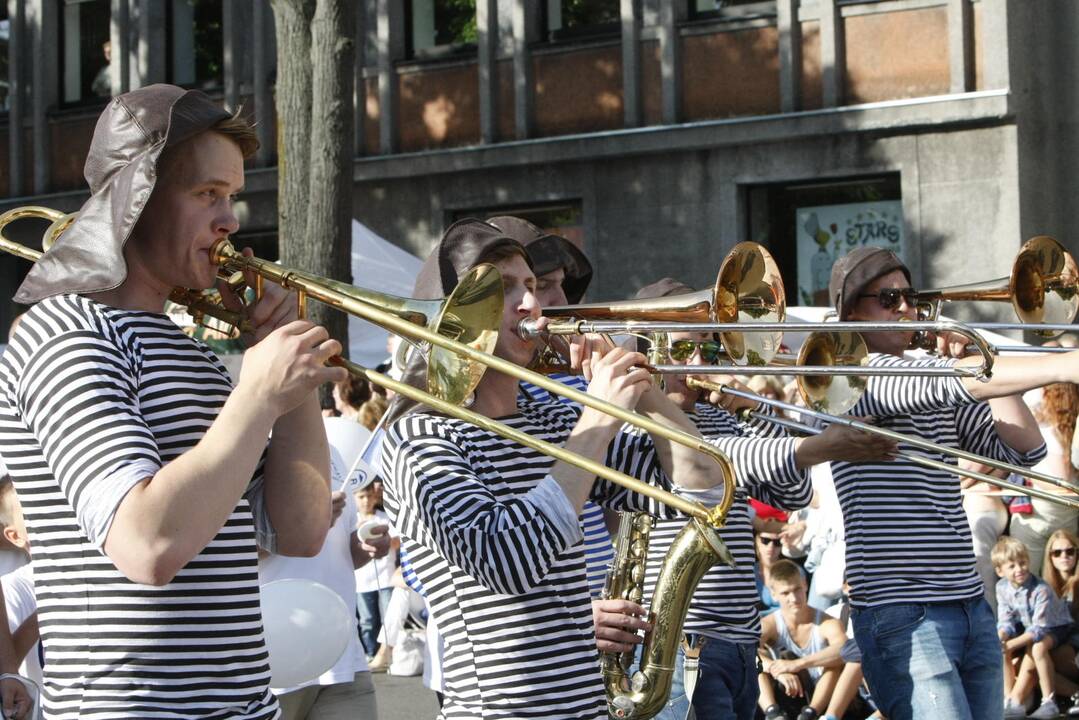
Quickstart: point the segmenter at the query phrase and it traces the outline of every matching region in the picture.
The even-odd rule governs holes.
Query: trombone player
[[[446,641],[444,717],[551,717],[605,719],[606,697],[597,662],[579,516],[586,499],[617,509],[669,512],[640,495],[595,478],[589,473],[463,422],[404,405],[396,400],[382,454],[387,504]],[[471,409],[592,459],[602,460],[649,483],[682,489],[682,493],[709,505],[718,501],[714,466],[696,451],[662,440],[620,431],[622,422],[588,408],[581,410],[557,401],[535,401],[520,397],[517,379],[489,370],[478,385]],[[535,278],[525,249],[494,226],[471,218],[451,225],[425,264],[417,282],[417,295],[441,298],[471,266],[489,261],[501,271],[505,289],[503,317],[495,355],[525,366],[537,349],[517,332],[520,319],[540,317]],[[650,391],[651,381],[641,354],[584,342],[573,353],[589,380],[589,393],[627,408],[663,416],[667,423],[694,433],[689,421],[659,393]],[[418,377],[414,366],[405,377]]]
[[[49,659],[44,668],[44,717],[76,719],[87,714],[173,718],[227,717],[269,720],[280,712],[270,686],[260,611],[256,543],[293,556],[318,553],[329,526],[328,450],[315,389],[323,382],[341,380],[345,372],[323,364],[342,348],[320,327],[295,319],[295,304],[283,290],[270,288],[258,303],[241,311],[255,328],[236,387],[215,355],[161,313],[173,287],[213,288],[218,268],[210,261],[210,245],[238,230],[232,202],[244,183],[244,159],[258,147],[253,128],[197,91],[154,84],[112,99],[97,123],[85,168],[91,192],[77,219],[31,270],[15,299],[36,304],[25,314],[0,363],[0,435],[5,459],[23,507],[31,542],[42,644]],[[238,299],[224,286],[222,294],[239,311]]]
[[[975,567],[969,527],[962,507],[958,477],[901,459],[887,463],[833,463],[832,472],[844,517],[854,633],[863,655],[863,670],[874,697],[889,720],[936,717],[978,720],[1003,716],[1002,659],[993,616]],[[1047,383],[1079,380],[1079,354],[997,358],[992,379],[986,382],[970,378],[873,376],[851,414],[875,416],[877,425],[1016,464],[1034,465],[1046,452],[1035,421],[1018,394]],[[828,291],[841,320],[890,321],[917,319],[909,270],[894,253],[880,248],[862,247],[835,262]],[[865,333],[872,366],[943,366],[976,364],[976,358],[911,360],[902,357],[913,336],[908,332]],[[965,343],[938,342],[945,350],[960,351]]]

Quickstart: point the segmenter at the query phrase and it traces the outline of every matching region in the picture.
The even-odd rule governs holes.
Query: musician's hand
[[[969,340],[967,337],[961,334],[952,332],[938,333],[935,337],[937,354],[943,357],[962,358],[969,354],[968,350]]]
[[[249,322],[252,328],[251,332],[243,334],[241,338],[246,347],[250,347],[263,339],[277,328],[282,327],[298,318],[298,306],[297,295],[272,282],[263,282],[263,296],[248,306],[224,281],[218,279],[217,288],[221,295],[223,303],[228,309],[241,313]],[[257,274],[249,270],[244,270],[247,287],[256,287]],[[246,257],[253,257],[253,251],[246,246],[241,253]]]
[[[717,391],[703,391],[702,399],[715,406],[723,409],[730,413],[734,414],[743,409],[755,410],[759,408],[760,403],[757,401],[735,396]],[[710,382],[731,387],[740,391],[751,392],[748,387],[731,375],[700,375],[695,377]]]
[[[600,652],[631,652],[634,645],[643,643],[643,638],[638,634],[638,630],[650,631],[653,627],[643,619],[647,614],[644,608],[637,604],[624,600],[592,600],[592,608],[597,647]]]
[[[584,360],[583,366],[589,382],[588,393],[626,409],[634,409],[642,394],[651,387],[651,375],[643,366],[646,362],[645,356],[640,353],[628,351],[620,347],[610,347],[604,352],[601,347],[593,345],[591,357]]]
[[[795,455],[797,465],[802,468],[828,461],[862,462],[876,460],[891,460],[895,458],[897,450],[897,442],[880,435],[838,424],[831,424],[820,434],[800,439]]]
[[[801,697],[804,693],[800,680],[797,675],[786,673],[775,677],[776,681],[782,686],[785,693],[790,697]]]
[[[32,701],[26,688],[21,681],[9,678],[0,681],[0,705],[2,705],[3,717],[21,720],[28,718],[32,705]]]
[[[567,357],[570,364],[571,372],[583,375],[586,381],[590,383],[592,379],[592,361],[594,354],[604,355],[612,349],[613,345],[606,337],[593,334],[581,334],[562,338],[566,340]]]
[[[275,330],[245,353],[238,386],[253,396],[259,407],[275,413],[274,418],[284,414],[301,404],[321,383],[343,381],[347,376],[347,370],[339,367],[328,367],[324,364],[331,357],[341,352],[341,343],[328,337],[326,329],[306,321],[295,321]]]

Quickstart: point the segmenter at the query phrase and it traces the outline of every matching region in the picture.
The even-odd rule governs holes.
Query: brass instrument
[[[629,677],[635,653],[601,653],[601,664],[608,701],[609,716],[620,719],[647,720],[663,709],[671,692],[672,679],[684,622],[695,588],[718,557],[731,566],[735,563],[715,530],[693,518],[676,537],[662,565],[650,607],[648,620],[654,627],[644,638],[640,669]],[[615,547],[615,559],[607,576],[603,595],[604,599],[625,599],[637,603],[642,602],[649,538],[655,520],[643,513],[623,512]]]
[[[42,246],[47,251],[61,234],[69,227],[76,217],[75,213],[65,213],[42,206],[22,206],[0,214],[0,249],[19,258],[33,262],[37,261],[44,253],[15,242],[3,236],[3,229],[11,223],[24,218],[37,218],[52,221],[43,236]],[[205,324],[207,318],[213,318],[242,332],[249,331],[249,323],[241,314],[230,311],[214,301],[211,291],[198,291],[185,288],[173,288],[168,299],[175,304],[185,306],[197,325]]]
[[[1074,493],[1079,492],[1079,486],[1057,477],[1026,468],[914,437],[871,425],[852,418],[832,415],[712,382],[689,377],[686,384],[700,389],[718,392],[768,405],[791,413],[833,424],[838,424],[885,437],[918,448],[969,461],[1051,484]],[[1036,488],[1015,485],[999,478],[969,469],[961,468],[910,453],[898,453],[900,457],[924,466],[942,470],[984,482],[1006,489],[1011,493],[1028,495],[1074,508],[1079,508],[1079,498],[1066,497]],[[816,434],[821,431],[817,428],[784,418],[748,411],[752,417],[803,432]]]
[[[770,253],[757,243],[744,242],[736,245],[723,260],[713,288],[690,293],[644,300],[633,300],[548,307],[543,309],[543,316],[551,318],[543,335],[567,335],[596,332],[603,334],[626,332],[650,332],[648,322],[709,323],[710,331],[720,333],[722,343],[735,363],[760,365],[768,362],[779,350],[783,330],[757,332],[747,337],[741,327],[755,328],[755,323],[782,323],[786,314],[785,295],[779,269]],[[605,330],[584,329],[596,325],[591,320],[620,321],[615,329]],[[525,319],[521,325],[526,337],[539,335],[533,323]]]
[[[916,302],[929,319],[939,317],[943,302],[960,301],[1009,301],[1017,316],[1022,322],[1021,328],[1051,335],[1056,332],[1056,326],[1073,322],[1079,308],[1079,269],[1073,257],[1055,240],[1048,236],[1036,236],[1027,241],[1016,256],[1010,276],[992,281],[919,291],[916,295]]]

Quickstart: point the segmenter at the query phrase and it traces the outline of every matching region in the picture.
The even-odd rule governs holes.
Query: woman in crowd
[[[1071,529],[1057,529],[1050,537],[1046,545],[1046,550],[1042,570],[1042,577],[1058,596],[1067,601],[1073,621],[1079,621],[1079,595],[1076,591],[1079,575],[1076,571],[1079,552],[1079,539]],[[1062,695],[1073,694],[1073,706],[1076,700],[1074,693],[1079,690],[1079,669],[1076,665],[1076,647],[1079,642],[1079,631],[1068,640],[1053,650],[1052,655],[1057,674],[1057,687]]]

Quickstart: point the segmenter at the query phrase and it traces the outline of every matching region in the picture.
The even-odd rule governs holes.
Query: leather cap
[[[908,283],[912,281],[910,271],[898,256],[892,251],[877,247],[863,246],[853,251],[835,262],[832,268],[829,285],[829,296],[832,300],[840,320],[846,320],[851,309],[866,286],[878,278],[896,270],[903,271]]]
[[[98,119],[84,169],[91,196],[81,208],[75,221],[34,265],[15,295],[16,302],[29,304],[60,293],[94,293],[115,288],[125,280],[127,272],[123,249],[155,186],[158,162],[163,151],[208,129],[231,115],[202,92],[156,83],[113,98]]]
[[[545,232],[530,222],[513,216],[498,216],[489,218],[487,222],[524,246],[531,260],[534,272],[537,277],[543,276],[560,268],[564,270],[565,276],[562,285],[568,304],[575,304],[581,301],[593,276],[593,268],[584,253],[567,239],[554,234]]]

